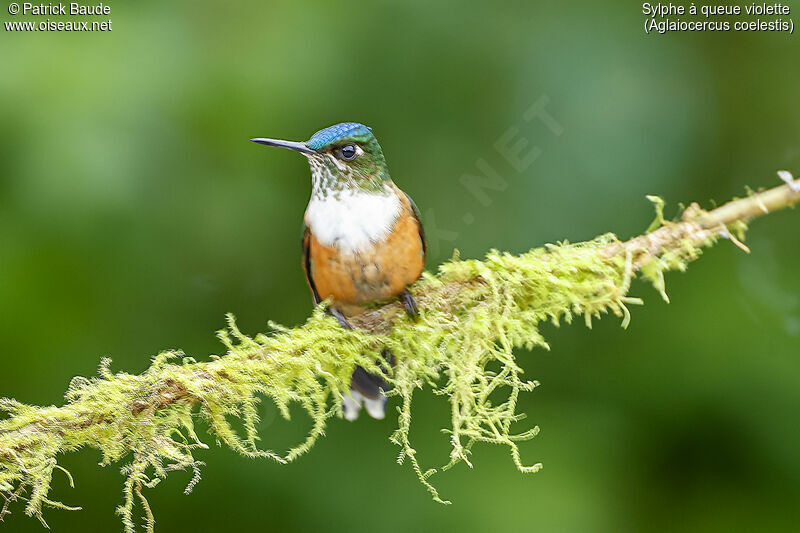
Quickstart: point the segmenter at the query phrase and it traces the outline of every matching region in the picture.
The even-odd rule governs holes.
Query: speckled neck
[[[361,172],[341,162],[329,154],[322,154],[308,158],[312,176],[312,198],[318,198],[323,199],[333,195],[336,195],[342,191],[357,191],[382,195],[390,194],[391,188],[391,180],[386,173],[377,173],[373,174]]]

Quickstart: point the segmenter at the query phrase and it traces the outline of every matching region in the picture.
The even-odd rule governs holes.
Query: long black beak
[[[264,138],[252,138],[251,141],[262,145],[275,147],[284,148],[299,152],[304,154],[311,155],[318,153],[308,147],[305,143],[292,141]]]

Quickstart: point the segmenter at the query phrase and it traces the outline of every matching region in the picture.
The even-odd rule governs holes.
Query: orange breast
[[[419,224],[407,201],[404,197],[403,210],[391,231],[382,241],[376,243],[370,248],[357,252],[344,252],[335,247],[323,245],[311,233],[309,245],[310,263],[310,277],[321,299],[332,297],[337,303],[348,304],[358,304],[391,298],[397,295],[420,277],[424,267],[424,256],[423,245],[419,232]]]

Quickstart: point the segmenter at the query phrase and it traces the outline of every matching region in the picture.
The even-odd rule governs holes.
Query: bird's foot
[[[342,328],[348,330],[354,330],[353,326],[352,326],[341,312],[337,309],[332,307],[327,308],[328,313],[332,315],[339,323]]]
[[[417,318],[419,314],[417,302],[407,289],[400,293],[400,299],[408,315],[413,318]]]

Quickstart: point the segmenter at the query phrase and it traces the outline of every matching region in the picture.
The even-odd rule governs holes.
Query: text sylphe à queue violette
[[[706,17],[717,16],[727,16],[747,15],[751,16],[774,15],[791,15],[790,7],[781,3],[768,4],[764,3],[753,3],[742,5],[698,5],[691,3],[688,9],[683,5],[656,3],[642,3],[642,11],[645,16],[656,17],[691,15],[701,15]]]

